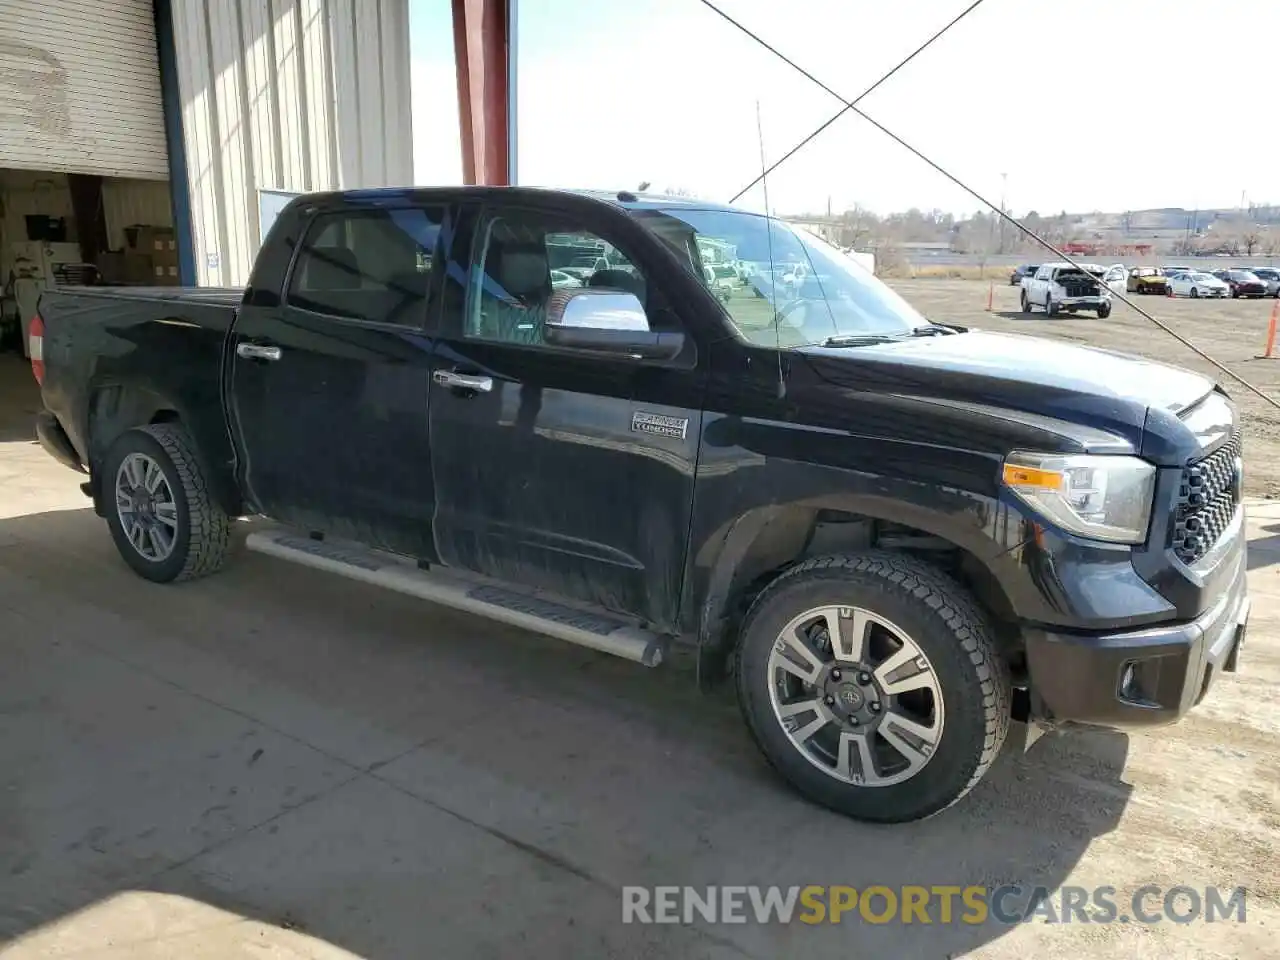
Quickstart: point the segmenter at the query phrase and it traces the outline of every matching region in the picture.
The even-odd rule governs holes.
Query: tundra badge
[[[631,431],[683,440],[686,436],[689,419],[635,411],[632,416]]]

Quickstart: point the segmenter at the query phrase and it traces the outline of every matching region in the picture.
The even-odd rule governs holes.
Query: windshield
[[[1193,281],[1203,282],[1212,281],[1218,278],[1204,273],[1193,273],[1188,275]]]
[[[834,336],[905,336],[930,322],[857,261],[806,231],[760,215],[740,211],[671,209],[633,211],[637,219],[688,261],[695,275],[707,282],[707,267],[713,277],[724,267],[740,262],[744,279],[737,286],[716,290],[737,331],[747,340],[765,346],[792,346],[822,342]]]

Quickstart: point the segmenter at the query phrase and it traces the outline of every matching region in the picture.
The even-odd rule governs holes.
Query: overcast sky
[[[1004,188],[1014,213],[1135,209],[1160,206],[1211,207],[1280,201],[1280,48],[1280,0],[987,0],[859,107],[995,203]],[[755,103],[760,102],[766,155],[774,160],[839,109],[838,102],[695,0],[519,0],[518,82],[519,180],[524,184],[634,189],[642,180],[725,202],[760,172]],[[966,0],[718,0],[718,5],[837,90],[855,96],[967,5]],[[882,214],[912,206],[970,213],[980,205],[861,119],[848,113],[768,178],[771,207],[786,212],[864,205]],[[461,182],[449,0],[411,0],[415,178],[422,184]],[[738,202],[762,210],[759,187]]]

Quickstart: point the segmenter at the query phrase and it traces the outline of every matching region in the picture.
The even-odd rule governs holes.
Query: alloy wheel
[[[813,765],[838,781],[866,787],[882,787],[904,782],[922,771],[938,748],[944,727],[944,699],[934,668],[920,646],[901,628],[868,610],[859,607],[827,606],[812,609],[791,620],[776,639],[767,665],[773,713],[794,746]]]
[[[162,562],[172,554],[177,540],[178,520],[177,504],[170,484],[159,464],[147,454],[134,452],[126,456],[118,468],[115,479],[115,499],[117,514],[123,531],[136,552],[145,559],[154,562]]]

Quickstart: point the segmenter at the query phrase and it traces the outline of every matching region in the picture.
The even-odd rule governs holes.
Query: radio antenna
[[[760,103],[757,98],[756,105],[758,141],[762,171],[760,179],[764,197],[767,246],[769,258],[769,294],[768,301],[772,307],[778,375],[777,396],[781,400],[786,394],[786,382],[783,367],[781,348],[780,324],[777,303],[778,291],[773,252],[771,211],[767,186],[767,164],[763,139]]]

